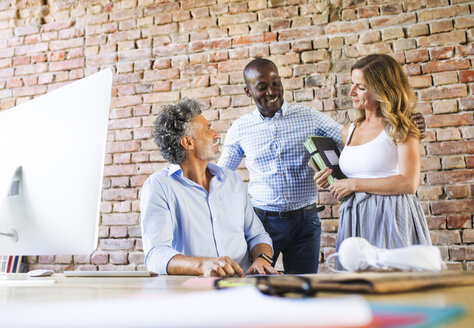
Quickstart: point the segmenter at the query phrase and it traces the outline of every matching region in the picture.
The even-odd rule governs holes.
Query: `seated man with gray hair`
[[[244,184],[235,172],[215,165],[209,162],[219,157],[219,135],[201,113],[199,103],[191,99],[184,99],[178,103],[165,106],[154,122],[153,138],[163,157],[172,164],[168,167],[156,172],[147,179],[142,187],[140,200],[142,236],[145,255],[145,264],[148,270],[161,274],[202,275],[207,276],[243,276],[245,271],[248,274],[278,273],[272,266],[272,242],[254,211]]]

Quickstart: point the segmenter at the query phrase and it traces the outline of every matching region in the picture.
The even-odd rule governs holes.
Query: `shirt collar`
[[[269,120],[273,119],[275,117],[284,116],[286,116],[288,113],[288,106],[286,102],[286,101],[283,100],[281,108],[275,113],[274,117],[270,118],[267,118],[262,115],[257,108],[254,113],[258,117],[263,121],[268,119]]]
[[[224,171],[221,167],[209,162],[207,165],[207,167],[211,173],[212,175],[217,177],[219,181],[223,181]],[[179,164],[171,164],[168,169],[168,176],[177,175],[181,177],[183,177],[182,170]]]

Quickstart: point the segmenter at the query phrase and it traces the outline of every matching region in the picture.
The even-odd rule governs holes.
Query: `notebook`
[[[339,179],[344,179],[346,178],[340,169],[339,164],[339,159],[340,153],[336,143],[332,138],[317,136],[309,136],[304,143],[305,148],[307,149],[311,156],[310,160],[308,164],[314,171],[318,171],[328,167],[332,169],[332,174],[328,176],[327,180],[331,186],[334,182],[334,178]]]

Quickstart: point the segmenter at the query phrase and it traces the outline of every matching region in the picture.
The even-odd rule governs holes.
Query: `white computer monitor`
[[[91,254],[97,247],[100,207],[112,81],[112,71],[107,69],[77,81],[8,110],[0,111],[0,255],[42,255]]]

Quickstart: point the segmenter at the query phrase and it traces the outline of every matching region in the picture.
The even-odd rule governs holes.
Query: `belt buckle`
[[[287,214],[290,212],[278,212],[279,219],[280,218],[287,218],[291,215]]]

